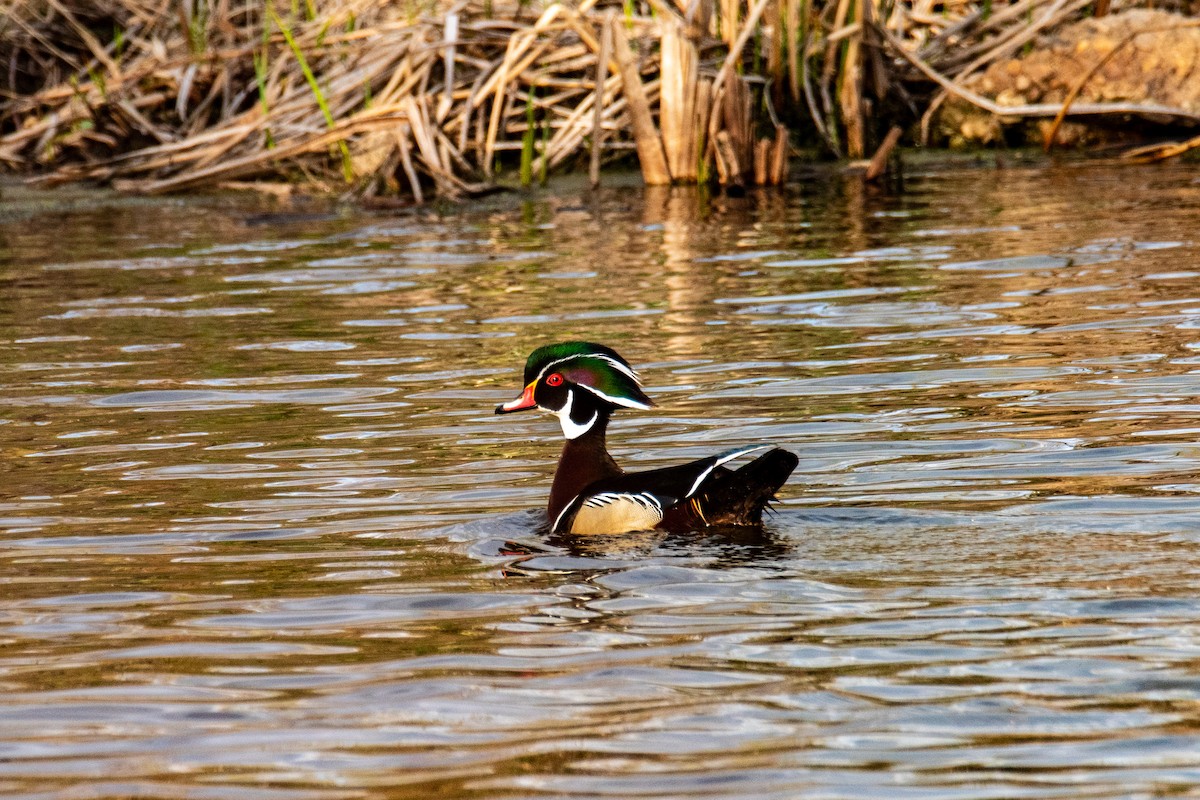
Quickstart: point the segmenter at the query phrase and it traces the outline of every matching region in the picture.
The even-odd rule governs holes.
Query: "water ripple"
[[[89,192],[87,204],[0,219],[11,308],[0,411],[8,491],[0,502],[0,792],[25,798],[120,797],[382,800],[403,796],[562,798],[1070,798],[1187,796],[1200,781],[1194,664],[1200,652],[1200,469],[1195,215],[1200,189],[1188,165],[949,171],[918,164],[899,195],[811,177],[799,193],[704,198],[629,189],[501,195],[461,206],[384,215],[333,209],[291,211],[231,198],[122,199]],[[615,458],[630,469],[657,468],[748,443],[776,442],[801,460],[762,529],[551,538],[539,528],[562,435],[552,415],[491,413],[520,390],[523,361],[533,347],[567,337],[611,343],[639,368],[656,409],[615,414],[607,436]],[[55,208],[14,184],[0,204]]]

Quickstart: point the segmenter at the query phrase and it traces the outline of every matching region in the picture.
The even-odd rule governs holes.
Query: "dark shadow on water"
[[[795,543],[780,535],[769,523],[761,527],[739,526],[724,526],[708,528],[703,531],[684,534],[672,534],[662,543],[661,550],[664,554],[691,555],[703,554],[713,558],[713,566],[744,566],[767,567],[791,559]]]
[[[448,539],[471,542],[468,548],[473,555],[484,560],[513,559],[504,570],[516,574],[551,571],[603,571],[626,568],[650,560],[661,562],[686,558],[691,562],[700,561],[713,568],[752,566],[758,568],[777,568],[795,559],[798,540],[788,532],[797,527],[784,519],[785,514],[769,520],[762,526],[718,526],[699,531],[677,533],[655,530],[606,535],[548,534],[539,513],[521,512],[453,525],[438,532]]]

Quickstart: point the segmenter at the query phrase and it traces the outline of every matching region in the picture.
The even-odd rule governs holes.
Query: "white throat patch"
[[[554,412],[558,417],[565,438],[569,440],[577,438],[590,430],[598,418],[598,411],[594,411],[590,420],[582,424],[575,422],[571,417],[571,412],[575,395],[573,390],[568,390],[567,394],[568,398],[566,403],[558,410]]]

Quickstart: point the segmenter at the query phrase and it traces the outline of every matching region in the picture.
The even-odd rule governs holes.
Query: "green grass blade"
[[[279,18],[274,9],[268,6],[268,12],[274,23],[280,30],[293,53],[324,117],[328,128],[332,129],[336,127],[336,123],[330,110],[324,94],[319,85],[301,49],[295,39],[289,27]],[[348,147],[344,140],[339,140],[338,144],[340,150],[344,177],[347,183],[353,182],[354,177],[353,167]]]
[[[530,187],[533,178],[532,169],[533,157],[536,139],[535,118],[535,89],[531,87],[527,97],[526,112],[526,129],[522,138],[519,179],[521,187]]]

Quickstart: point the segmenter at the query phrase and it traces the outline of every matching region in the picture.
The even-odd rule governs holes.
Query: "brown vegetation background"
[[[1061,119],[1149,120],[1174,126],[1200,123],[1198,99],[1174,86],[1200,87],[1195,29],[1188,4],[1135,16],[1108,0],[747,0],[648,0],[529,3],[506,0],[463,0],[452,5],[355,0],[248,3],[231,0],[14,0],[0,15],[0,165],[49,183],[90,180],[148,193],[246,184],[283,189],[299,184],[360,195],[459,196],[486,190],[507,177],[527,184],[557,169],[590,168],[596,180],[601,164],[634,154],[648,183],[715,181],[727,184],[781,183],[791,149],[801,143],[840,158],[881,160],[906,129],[912,140],[1002,141],[1006,121],[1037,118],[1045,141],[1071,138]],[[1113,76],[1163,50],[1164,31],[1172,36],[1161,67],[1115,93]]]

